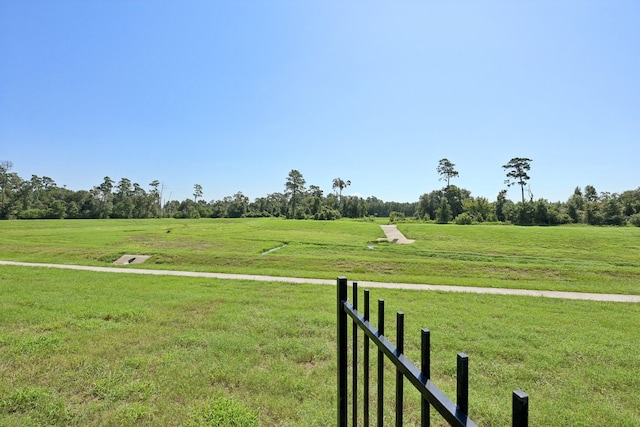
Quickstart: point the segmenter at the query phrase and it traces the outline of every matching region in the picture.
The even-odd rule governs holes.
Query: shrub
[[[629,223],[632,225],[639,227],[640,227],[640,213],[639,213],[632,215],[629,219]]]
[[[42,209],[30,209],[19,212],[18,217],[20,219],[41,219],[46,217],[46,210]]]
[[[321,206],[320,210],[312,217],[316,220],[333,220],[340,219],[341,215],[339,211],[338,210],[329,208],[325,206]]]
[[[389,217],[390,222],[393,223],[400,221],[404,221],[405,219],[405,214],[401,212],[393,211],[391,211]]]
[[[472,218],[469,214],[465,213],[460,213],[455,219],[455,223],[459,225],[470,225],[474,222]]]

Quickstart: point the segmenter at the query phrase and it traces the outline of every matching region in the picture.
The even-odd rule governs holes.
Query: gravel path
[[[640,303],[640,296],[634,295],[604,294],[532,290],[452,286],[417,284],[389,283],[358,281],[358,286],[362,288],[381,288],[449,292],[540,297],[611,302],[623,302]],[[336,285],[336,280],[285,277],[254,275],[164,270],[158,270],[131,268],[83,266],[74,265],[17,262],[9,261],[0,261],[0,265],[66,269],[88,271],[112,273],[139,274],[165,276],[196,277],[232,280],[244,280],[268,282],[275,282],[324,285]]]

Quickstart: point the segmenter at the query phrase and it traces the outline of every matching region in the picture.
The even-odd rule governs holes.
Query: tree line
[[[279,217],[298,219],[332,220],[341,218],[388,217],[393,221],[411,219],[447,223],[467,224],[489,222],[548,225],[579,223],[595,225],[624,225],[629,223],[640,227],[640,188],[620,193],[597,192],[593,186],[577,187],[566,202],[550,202],[545,199],[534,200],[528,182],[532,159],[514,158],[504,165],[507,186],[518,185],[521,191],[521,200],[516,203],[506,198],[507,190],[500,190],[494,202],[482,197],[473,197],[470,191],[451,184],[451,180],[460,176],[453,163],[446,158],[439,161],[436,171],[446,186],[421,195],[417,202],[400,203],[381,200],[374,196],[365,198],[341,194],[352,182],[338,177],[332,180],[332,192],[327,194],[317,185],[308,185],[300,171],[292,169],[286,177],[283,191],[256,198],[252,201],[240,191],[219,200],[205,201],[203,185],[194,184],[192,199],[163,201],[161,181],[155,179],[145,188],[127,178],[122,178],[117,182],[107,176],[99,184],[88,190],[75,191],[59,186],[51,177],[32,175],[30,179],[25,179],[12,172],[13,164],[9,161],[0,161],[0,219],[68,219],[145,218],[204,218]]]
[[[458,224],[471,224],[475,222],[508,222],[521,225],[548,225],[571,224],[610,225],[620,226],[628,224],[640,226],[640,187],[634,190],[629,190],[622,193],[597,192],[594,186],[586,185],[583,189],[578,186],[566,202],[551,202],[542,198],[535,200],[528,184],[530,177],[528,173],[531,169],[531,159],[516,157],[501,167],[506,171],[506,186],[519,185],[521,192],[521,201],[515,203],[506,197],[507,189],[501,190],[493,203],[483,197],[473,197],[470,191],[450,184],[450,180],[459,176],[454,164],[446,158],[440,160],[436,171],[447,184],[443,189],[433,191],[420,196],[416,213],[417,218],[443,223],[454,222]]]
[[[386,217],[394,210],[410,216],[415,212],[415,203],[385,202],[375,197],[343,196],[342,191],[352,183],[337,177],[333,181],[333,193],[327,194],[317,185],[306,186],[306,182],[299,171],[292,169],[286,179],[283,192],[276,192],[251,200],[241,192],[217,200],[205,201],[203,185],[194,184],[192,197],[181,201],[175,200],[163,201],[162,186],[159,180],[152,181],[146,188],[126,178],[122,178],[117,182],[108,176],[91,189],[75,191],[60,186],[50,177],[33,175],[28,180],[11,171],[14,165],[9,161],[0,161],[0,219],[95,219],[118,218],[158,218],[162,217],[185,218],[200,218],[281,217],[292,218],[337,219],[342,217],[359,218],[376,215]]]

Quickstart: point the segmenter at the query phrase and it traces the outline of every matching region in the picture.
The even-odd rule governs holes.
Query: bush
[[[634,226],[639,227],[640,227],[640,213],[632,215],[629,219],[629,223]]]
[[[405,219],[405,214],[401,212],[393,211],[391,211],[389,216],[389,220],[392,224],[393,223],[406,220]]]
[[[320,210],[312,217],[316,220],[333,220],[340,219],[341,215],[339,211],[338,210],[329,208],[325,206],[321,206]]]
[[[474,222],[472,218],[469,214],[465,213],[460,213],[455,219],[455,223],[459,225],[470,225]]]
[[[42,209],[27,209],[29,210],[20,211],[18,214],[18,218],[21,219],[42,219],[46,217],[46,210]]]

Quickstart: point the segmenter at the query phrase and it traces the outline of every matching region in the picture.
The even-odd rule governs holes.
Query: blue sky
[[[166,200],[192,197],[194,183],[202,185],[206,201],[242,192],[252,199],[283,190],[288,171],[298,169],[308,182],[330,192],[333,177],[353,182],[344,193],[376,197],[389,201],[417,201],[420,195],[443,186],[436,172],[438,160],[446,157],[454,163],[461,176],[451,182],[491,201],[505,187],[503,166],[513,157],[532,158],[530,187],[536,199],[566,200],[577,186],[594,185],[598,191],[620,192],[640,187],[640,1],[356,1],[244,0],[240,1],[44,0],[0,0],[0,160],[10,160],[20,177],[47,176],[73,190],[90,189],[108,176],[115,180],[125,177],[146,187],[156,178],[164,183]],[[508,196],[517,202],[520,190],[512,186]]]

